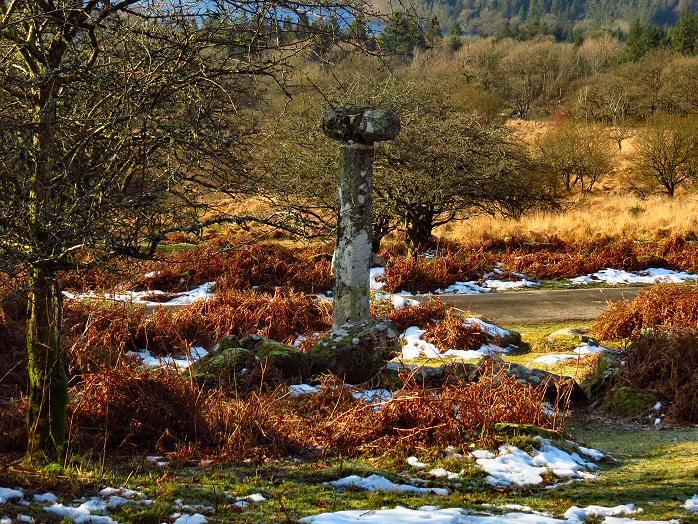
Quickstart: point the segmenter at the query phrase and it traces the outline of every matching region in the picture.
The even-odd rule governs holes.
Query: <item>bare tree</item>
[[[214,222],[250,220],[258,217],[229,217],[215,207],[218,194],[242,194],[258,186],[248,162],[250,143],[257,130],[252,82],[263,77],[285,88],[283,80],[294,58],[313,51],[320,36],[334,43],[342,39],[336,24],[325,24],[322,29],[301,26],[309,13],[346,22],[367,5],[355,2],[327,1],[282,2],[243,0],[219,0],[207,2],[120,0],[0,0],[0,258],[3,270],[25,276],[28,282],[29,456],[54,460],[65,453],[65,421],[68,392],[60,338],[62,301],[58,272],[101,262],[117,256],[154,257],[159,243],[173,230],[196,231]],[[280,15],[295,14],[294,38],[280,38]]]
[[[536,144],[538,160],[543,169],[562,184],[567,192],[571,192],[577,184],[582,192],[591,192],[596,182],[613,171],[614,157],[609,142],[609,138],[602,127],[591,125],[583,126],[575,122],[566,122],[549,130]]]
[[[698,126],[695,121],[684,119],[674,119],[653,122],[639,132],[635,142],[635,152],[631,160],[634,175],[636,175],[640,190],[645,191],[661,188],[669,197],[673,197],[677,189],[694,181],[698,178]]]
[[[506,213],[518,215],[532,207],[552,204],[554,200],[544,178],[539,176],[525,151],[512,143],[504,126],[477,115],[460,111],[460,94],[443,92],[439,83],[423,83],[418,69],[394,70],[387,78],[372,82],[366,81],[356,88],[347,87],[337,94],[337,103],[370,104],[392,108],[401,116],[402,128],[399,136],[391,142],[377,144],[374,174],[375,210],[374,234],[376,238],[398,225],[404,228],[409,249],[415,250],[425,246],[434,228],[452,220],[463,219],[478,213]],[[274,188],[276,203],[294,206],[295,210],[331,216],[329,212],[336,205],[335,186],[337,154],[335,146],[319,137],[312,110],[300,109],[298,115],[303,123],[278,133],[269,150],[274,165],[272,182],[265,187]],[[319,114],[322,105],[315,101],[301,107],[314,106]]]

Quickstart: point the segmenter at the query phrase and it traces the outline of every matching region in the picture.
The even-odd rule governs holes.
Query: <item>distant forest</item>
[[[520,32],[525,26],[533,24],[545,26],[552,32],[557,32],[568,36],[574,32],[588,33],[603,29],[621,32],[626,30],[631,22],[636,20],[661,26],[672,26],[679,20],[683,11],[687,9],[695,11],[698,4],[698,0],[421,0],[425,15],[437,18],[443,32],[489,35],[503,35]]]

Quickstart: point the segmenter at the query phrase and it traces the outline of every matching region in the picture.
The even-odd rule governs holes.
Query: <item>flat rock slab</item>
[[[642,287],[636,287],[523,291],[469,295],[423,295],[414,298],[424,302],[435,298],[451,306],[466,310],[501,324],[532,323],[595,320],[607,307],[607,301],[633,300]]]

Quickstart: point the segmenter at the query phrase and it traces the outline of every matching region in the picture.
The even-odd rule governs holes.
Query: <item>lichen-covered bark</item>
[[[333,329],[337,332],[344,324],[362,322],[370,317],[370,296],[369,273],[372,249],[372,170],[374,150],[373,146],[356,143],[343,146],[339,194],[340,204],[337,239],[334,260],[335,287],[334,296]]]
[[[63,355],[60,344],[60,327],[62,319],[62,303],[60,287],[55,275],[36,268],[31,273],[31,286],[29,294],[27,339],[29,382],[29,407],[27,419],[29,433],[28,450],[29,457],[35,460],[55,460],[63,458],[65,454],[66,428],[66,419],[68,400],[68,384]]]

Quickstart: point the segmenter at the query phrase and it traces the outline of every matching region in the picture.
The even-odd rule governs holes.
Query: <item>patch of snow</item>
[[[300,397],[319,392],[321,387],[317,386],[314,386],[306,384],[294,384],[289,386],[290,393],[294,397]]]
[[[507,281],[492,279],[486,279],[484,284],[487,288],[492,289],[498,291],[505,291],[514,289],[518,289],[526,287],[537,287],[541,285],[539,282],[532,281],[525,278],[520,279],[522,280],[514,281]]]
[[[371,404],[375,403],[379,404],[387,402],[393,398],[393,392],[385,389],[380,389],[364,390],[358,389],[352,392],[353,397],[364,401]]]
[[[143,498],[146,496],[144,494],[138,491],[132,490],[126,488],[122,488],[106,487],[99,492],[99,495],[104,498],[116,495],[127,498]]]
[[[473,458],[478,459],[492,459],[496,457],[497,456],[493,453],[487,450],[476,450],[470,453],[470,454]]]
[[[11,518],[9,517],[3,517],[1,518],[0,519],[0,524],[13,524],[13,522]]]
[[[461,478],[459,473],[452,472],[447,470],[443,468],[435,468],[426,472],[431,476],[437,478],[445,478],[448,480],[456,480]]]
[[[130,351],[126,353],[140,358],[144,366],[153,368],[167,366],[175,367],[179,369],[186,369],[209,353],[204,347],[192,347],[189,351],[189,355],[178,358],[170,356],[156,357],[146,350],[136,351]]]
[[[654,406],[653,409],[656,411],[660,411],[662,408],[662,404],[661,402],[657,402]]]
[[[579,451],[584,455],[592,459],[597,461],[601,460],[605,458],[605,454],[598,450],[581,446],[578,446]]]
[[[375,267],[370,269],[369,275],[370,281],[370,290],[380,291],[385,287],[386,283],[382,281],[385,275],[385,267]]]
[[[379,475],[374,474],[364,478],[357,475],[348,476],[334,481],[327,482],[324,484],[337,488],[356,488],[371,491],[379,491],[400,492],[426,494],[431,493],[438,495],[447,495],[449,490],[442,488],[421,488],[416,486],[405,484],[397,484]]]
[[[541,285],[539,282],[532,281],[525,278],[515,281],[507,281],[489,278],[486,278],[481,284],[477,281],[455,282],[444,289],[435,291],[434,294],[475,294],[488,293],[492,291],[504,291],[529,287],[537,287]]]
[[[37,494],[33,495],[33,501],[37,503],[50,504],[57,503],[59,499],[56,495],[50,492],[42,494]]]
[[[687,500],[683,506],[687,511],[695,513],[698,513],[698,493],[691,498]]]
[[[16,521],[22,523],[32,523],[34,522],[34,518],[28,515],[19,514],[16,518]]]
[[[58,503],[45,507],[44,511],[62,518],[68,518],[73,520],[77,524],[89,523],[90,524],[119,524],[107,515],[96,515],[93,513],[105,513],[107,509],[107,503],[98,497],[94,497],[76,507],[63,505]]]
[[[367,524],[459,524],[466,523],[463,519],[465,513],[462,509],[452,508],[447,509],[427,508],[414,510],[398,506],[393,509],[371,510],[357,510],[341,511],[333,513],[325,513],[300,519],[299,523],[306,524],[352,524],[356,523]]]
[[[102,299],[116,301],[155,307],[166,307],[187,305],[202,300],[209,300],[213,295],[213,289],[216,282],[207,282],[191,290],[177,293],[169,293],[159,290],[137,291],[130,291],[123,293],[106,293],[98,294],[93,292],[81,293],[75,293],[67,291],[63,291],[63,295],[69,300]],[[170,300],[162,302],[149,300],[150,297],[163,296],[173,296]]]
[[[447,458],[452,459],[460,459],[464,458],[463,454],[459,453],[456,452],[454,446],[448,446],[446,449],[446,454]]]
[[[167,461],[163,461],[161,456],[147,456],[146,455],[145,460],[154,464],[159,467],[163,467],[168,465],[170,463]]]
[[[245,508],[252,504],[257,504],[263,502],[267,500],[262,494],[256,493],[245,496],[241,497],[237,497],[235,500],[234,505],[240,508]]]
[[[597,465],[584,459],[578,453],[569,453],[554,446],[549,440],[539,438],[540,449],[534,449],[532,455],[514,446],[506,445],[499,447],[499,455],[489,458],[477,458],[476,462],[488,475],[484,481],[491,486],[498,488],[505,488],[514,485],[520,487],[539,485],[543,483],[543,474],[550,472],[559,478],[570,479],[589,478],[593,475],[586,470],[596,469]]]
[[[209,514],[215,512],[215,508],[213,506],[205,504],[184,504],[182,499],[175,499],[175,508],[179,511],[201,513],[205,513]]]
[[[421,470],[426,469],[427,465],[419,460],[416,456],[411,456],[406,459],[407,464],[416,469]]]
[[[483,344],[478,350],[467,350],[449,349],[442,352],[433,344],[426,341],[421,338],[426,331],[416,326],[411,326],[399,337],[403,340],[402,349],[402,358],[409,360],[415,359],[421,356],[428,358],[435,359],[447,357],[453,357],[465,360],[476,359],[480,359],[485,356],[492,355],[499,353],[505,353],[506,349],[500,347],[493,344]],[[482,323],[497,328],[502,329],[487,323]]]
[[[607,348],[600,346],[591,345],[586,343],[582,343],[573,350],[573,353],[552,353],[541,356],[533,360],[534,363],[542,363],[548,365],[554,365],[566,361],[579,359],[589,355],[605,351]]]
[[[493,337],[505,338],[511,334],[511,332],[494,324],[490,323],[478,318],[473,317],[469,317],[464,320],[465,323],[469,325],[475,325],[479,326],[483,333],[487,334]]]
[[[691,273],[672,270],[661,268],[651,268],[637,272],[631,272],[610,268],[606,268],[595,273],[570,279],[570,283],[586,285],[602,282],[613,285],[632,284],[652,284],[662,282],[681,283],[679,282],[695,281],[698,275]]]
[[[6,504],[11,501],[14,500],[18,501],[23,499],[24,495],[23,490],[19,489],[15,489],[0,487],[0,504]]]
[[[180,516],[175,520],[173,524],[205,524],[208,522],[207,518],[203,515],[196,513],[192,515],[188,514],[184,514]]]
[[[367,510],[352,510],[321,514],[302,518],[299,522],[303,524],[392,524],[396,523],[405,524],[580,524],[584,521],[574,518],[558,519],[539,512],[520,512],[518,505],[504,505],[503,508],[515,510],[501,515],[483,514],[476,514],[460,508],[450,508],[442,509],[432,506],[424,506],[415,510],[398,506],[393,509]],[[605,516],[603,522],[607,524],[628,524],[636,522],[645,524],[676,523],[679,521],[637,521],[630,519],[620,519],[610,516]],[[616,510],[618,508],[601,508],[601,510]],[[531,509],[523,506],[522,511]]]
[[[469,281],[471,282],[456,282],[441,290],[436,290],[434,294],[476,294],[487,293],[491,291],[490,289],[475,282]]]
[[[592,505],[587,507],[581,508],[573,506],[564,513],[564,517],[570,520],[575,521],[583,522],[592,517],[602,517],[626,515],[632,515],[637,514],[643,511],[634,504],[626,504],[613,507],[607,507]]]

